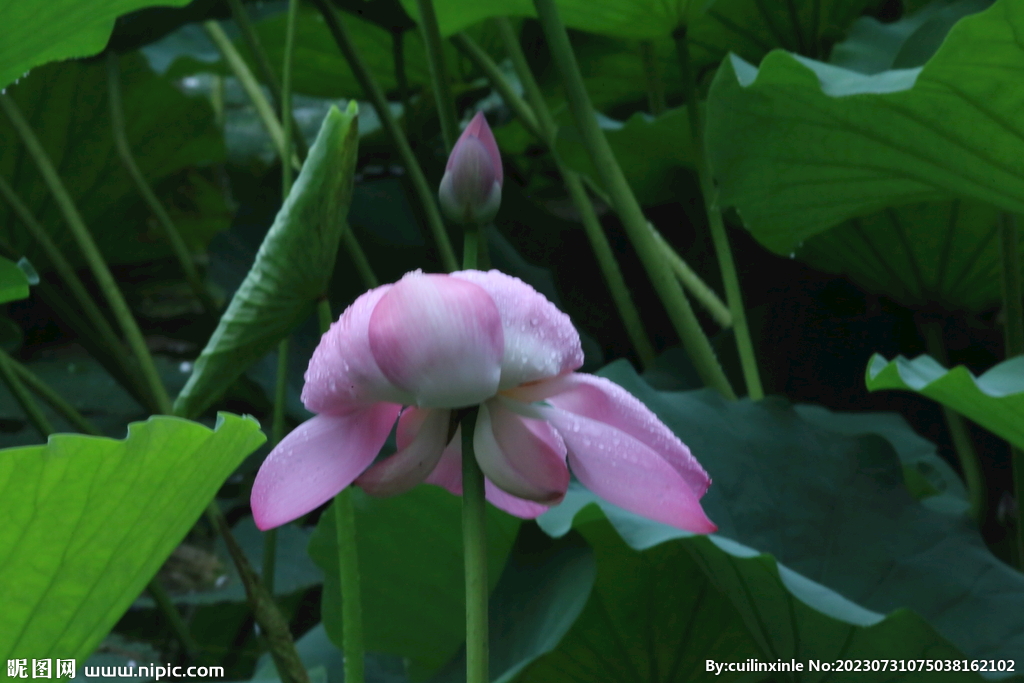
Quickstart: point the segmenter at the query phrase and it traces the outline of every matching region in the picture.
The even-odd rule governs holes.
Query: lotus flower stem
[[[1024,308],[1020,262],[1019,232],[1015,215],[1004,211],[1000,227],[1003,299],[1005,322],[1004,333],[1005,337],[1006,355],[1007,359],[1024,354]],[[1017,520],[1016,518],[1018,568],[1024,571],[1024,450],[1011,445],[1014,496],[1017,503]]]
[[[721,213],[718,207],[714,185],[704,151],[704,131],[699,108],[694,76],[690,62],[688,42],[685,28],[680,28],[674,34],[687,102],[688,116],[697,172],[711,234],[720,268],[733,323],[733,328],[748,394],[751,399],[759,400],[765,396],[746,317],[739,280]]]
[[[79,432],[96,436],[103,436],[102,432],[88,420],[73,406],[30,370],[15,359],[8,356],[0,348],[0,355],[4,355],[8,364],[19,378],[27,387],[48,404]]]
[[[676,277],[663,254],[603,132],[600,128],[581,75],[564,26],[561,20],[554,0],[533,0],[554,61],[562,77],[570,109],[592,161],[610,195],[627,233],[657,292],[687,352],[703,382],[731,400],[736,396]]]
[[[654,44],[652,40],[642,40],[639,45],[641,61],[643,66],[648,99],[649,110],[652,115],[658,116],[665,112],[666,108],[665,90],[658,67],[657,58]]]
[[[0,107],[4,110],[37,166],[66,221],[85,259],[93,273],[139,364],[141,371],[160,413],[171,414],[171,403],[141,332],[115,280],[75,204],[42,146],[12,98],[6,94],[0,94]]]
[[[507,52],[530,100],[529,105],[513,91],[510,85],[490,58],[468,35],[460,34],[454,37],[455,44],[483,70],[505,101],[516,113],[523,125],[551,150],[566,188],[579,213],[585,232],[631,342],[643,366],[648,366],[654,360],[655,350],[648,337],[610,245],[599,221],[579,175],[558,160],[554,145],[557,132],[556,126],[527,63],[516,35],[507,19],[499,18],[494,20],[505,44]]]
[[[462,464],[463,498],[462,514],[466,593],[466,625],[467,683],[485,683],[489,682],[487,545],[486,534],[486,510],[484,476],[475,456],[473,442],[478,409],[472,408],[462,420]]]
[[[107,73],[108,91],[113,138],[117,152],[122,164],[155,218],[161,226],[190,287],[208,315],[216,316],[218,307],[196,268],[193,258],[178,229],[144,176],[135,159],[127,136],[121,95],[119,59],[115,51],[109,50],[107,54]]]
[[[457,117],[445,62],[442,38],[432,0],[417,0],[417,7],[419,14],[419,23],[422,31],[430,75],[446,151],[451,152],[459,133]]]
[[[982,469],[964,418],[956,411],[943,405],[942,409],[953,444],[963,472],[968,492],[969,506],[969,515],[974,522],[979,525],[984,521],[986,510],[986,489]],[[948,358],[942,338],[941,326],[934,319],[920,322],[920,329],[925,342],[927,353],[948,368]]]
[[[283,93],[288,92],[288,85],[283,83],[286,79],[284,75],[280,84],[274,70],[241,0],[228,0],[232,13],[232,17],[239,28],[243,41],[251,54],[263,82],[269,90],[271,99],[280,110],[284,111]],[[295,140],[295,151],[300,160],[305,159],[307,152],[304,140],[300,134]],[[297,125],[289,108],[287,115],[283,115],[281,121],[286,122],[297,130]],[[286,36],[286,56],[290,49],[287,45],[288,38]],[[289,15],[294,12],[289,4]],[[289,20],[293,26],[294,22],[293,15]]]
[[[227,63],[232,72],[239,81],[256,110],[257,114],[266,130],[279,157],[285,164],[286,155],[283,128],[275,113],[271,104],[263,94],[260,85],[233,44],[216,21],[208,20],[203,23],[204,29]],[[297,169],[301,166],[298,158],[294,153],[291,157],[291,164]]]
[[[74,326],[80,336],[95,339],[96,350],[104,350],[109,363],[103,363],[113,375],[118,378],[133,396],[152,411],[156,412],[156,405],[146,386],[139,382],[137,368],[130,364],[131,356],[127,354],[123,344],[71,265],[43,227],[20,199],[4,178],[0,175],[0,194],[9,204],[60,276],[89,323]],[[50,287],[44,281],[39,284],[39,290],[54,308],[67,308],[66,295],[49,296]],[[73,311],[68,310],[66,315],[62,311],[62,318],[68,323]]]
[[[444,225],[434,193],[416,159],[405,135],[392,114],[383,92],[352,42],[345,27],[339,19],[334,8],[325,0],[314,0],[337,44],[378,115],[384,128],[391,138],[404,162],[408,173],[425,214],[443,266],[447,271],[455,271],[459,265]]]

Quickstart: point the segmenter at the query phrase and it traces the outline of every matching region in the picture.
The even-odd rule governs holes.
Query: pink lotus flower
[[[427,481],[461,496],[461,435],[448,438],[452,410],[480,405],[473,440],[475,455],[486,478],[486,496],[493,505],[522,518],[534,518],[562,500],[569,482],[569,468],[587,488],[614,504],[654,520],[703,534],[717,530],[698,503],[711,481],[684,444],[638,400],[608,379],[572,372],[584,362],[579,337],[568,317],[530,286],[504,273],[469,270],[445,275],[409,273],[398,282],[373,289],[359,297],[323,337],[310,362],[301,399],[317,415],[294,430],[272,451],[257,474],[250,501],[258,528],[267,529],[288,522],[326,502],[353,481],[373,495],[394,495]],[[397,453],[373,463],[397,419]]]
[[[440,205],[447,218],[455,223],[483,225],[491,221],[499,208],[503,181],[503,172],[500,155],[496,142],[483,114],[479,112],[472,120],[455,144],[449,157],[439,189]]]

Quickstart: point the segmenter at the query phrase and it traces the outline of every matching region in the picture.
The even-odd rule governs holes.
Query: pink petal
[[[462,495],[461,425],[444,452],[435,470],[427,478],[425,482],[443,487],[455,495]],[[531,520],[547,511],[550,507],[530,500],[524,500],[503,491],[485,477],[485,497],[494,506],[514,516]]]
[[[711,482],[706,472],[686,446],[652,411],[622,387],[607,379],[587,374],[574,373],[569,375],[512,390],[508,394],[524,402],[545,401],[554,407],[609,425],[634,438],[654,451],[671,464],[698,498],[704,495]]]
[[[569,474],[565,462],[566,449],[562,440],[547,423],[518,415],[503,407],[499,401],[493,400],[480,405],[474,435],[474,448],[476,457],[485,476],[502,490],[517,497],[550,505],[558,504],[564,496],[569,482]]]
[[[369,342],[373,357],[387,379],[413,396],[413,403],[421,407],[456,408],[480,403],[496,393],[500,377],[502,352],[504,345],[500,314],[494,302],[485,290],[471,283],[444,275],[427,275],[418,271],[406,275],[380,298],[370,317]]]
[[[381,372],[370,350],[368,331],[371,314],[380,300],[394,285],[387,284],[369,291],[360,296],[325,333],[313,354],[306,372],[302,400],[309,410],[316,413],[344,413],[358,406],[365,406],[381,401],[396,403],[412,403],[412,396],[395,386]]]
[[[398,451],[393,455],[372,465],[354,482],[372,496],[390,496],[405,492],[422,483],[428,474],[435,469],[445,448],[450,411],[410,407],[403,411],[398,423],[397,436]]]
[[[659,454],[637,439],[613,426],[556,408],[540,408],[543,414],[562,436],[568,449],[568,460],[573,473],[592,492],[618,506],[653,520],[696,533],[710,533],[718,529],[707,517],[700,505],[698,497],[689,484],[672,465]]]
[[[482,145],[491,162],[492,166],[495,170],[495,179],[500,187],[503,183],[503,170],[499,148],[483,112],[478,112],[471,121],[453,148],[452,156],[465,139],[476,138]],[[452,166],[451,155],[446,170]]]
[[[533,288],[519,279],[494,270],[486,272],[471,270],[452,273],[450,277],[474,283],[484,289],[495,303],[500,313],[504,337],[504,351],[501,370],[500,389],[505,390],[524,384],[570,372],[583,364],[583,356],[578,333],[567,316]]]
[[[251,506],[257,527],[264,530],[286,523],[314,509],[334,496],[347,486],[371,463],[385,441],[398,415],[400,405],[380,403],[342,415],[319,414],[289,433],[267,457],[257,474],[251,494]]]

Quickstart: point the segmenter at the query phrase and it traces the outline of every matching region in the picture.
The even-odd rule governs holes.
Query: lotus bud
[[[491,221],[500,206],[503,175],[500,153],[493,135],[482,112],[475,116],[457,141],[449,157],[439,190],[440,205],[447,218],[455,223],[483,225]]]

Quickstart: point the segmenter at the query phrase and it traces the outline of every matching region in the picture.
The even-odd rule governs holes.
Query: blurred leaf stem
[[[0,375],[10,390],[12,395],[20,406],[35,429],[45,441],[54,430],[51,424],[22,381],[14,365],[15,361],[0,347]]]
[[[736,396],[670,265],[664,256],[600,126],[588,95],[564,25],[553,0],[533,0],[553,59],[562,78],[571,112],[593,163],[612,199],[613,204],[635,249],[651,280],[687,353],[704,383],[731,400]]]
[[[429,70],[446,152],[451,152],[459,134],[457,115],[444,57],[443,42],[441,37],[437,18],[432,0],[416,0],[419,13],[419,23],[423,36]]]
[[[192,256],[180,233],[138,166],[133,155],[127,136],[121,94],[119,59],[116,52],[109,50],[106,56],[108,91],[113,138],[118,156],[139,192],[164,231],[166,237],[191,289],[208,315],[215,317],[218,307],[197,270]]]
[[[956,411],[943,405],[942,409],[947,425],[964,477],[968,492],[970,518],[979,526],[983,523],[986,511],[986,488],[980,463],[964,417]],[[942,330],[938,321],[921,319],[919,326],[926,345],[927,353],[947,368],[949,361],[942,337]]]
[[[529,105],[516,93],[487,53],[467,34],[458,34],[452,38],[455,45],[483,71],[506,103],[516,114],[526,129],[550,149],[567,190],[576,208],[617,310],[623,321],[626,331],[642,365],[646,368],[655,358],[654,348],[647,335],[612,250],[579,175],[560,161],[555,150],[556,126],[527,63],[517,37],[508,20],[503,18],[494,20],[504,42],[508,54],[530,101]]]
[[[1020,235],[1015,214],[1005,212],[1001,215],[1000,234],[1001,279],[1003,294],[1005,353],[1007,360],[1024,354],[1024,307],[1020,261]],[[1019,569],[1024,571],[1024,450],[1011,445],[1012,471],[1014,496],[1017,504],[1016,530],[1017,534],[1017,564]]]
[[[6,94],[0,94],[0,107],[4,110],[34,161],[63,215],[84,257],[95,277],[138,362],[141,371],[160,413],[171,414],[171,402],[138,325],[75,204],[42,146],[12,98]]]
[[[458,269],[458,263],[439,211],[435,191],[431,189],[404,133],[394,118],[383,92],[352,42],[344,25],[337,15],[337,11],[325,0],[314,0],[326,23],[335,41],[374,108],[385,130],[391,138],[404,162],[415,191],[426,216],[429,227],[444,268],[450,272]]]
[[[211,40],[220,52],[252,103],[271,140],[279,158],[283,160],[287,158],[286,153],[283,128],[274,112],[272,105],[263,94],[260,85],[230,40],[216,21],[208,20],[203,23],[203,27]],[[291,154],[291,163],[297,169],[301,166],[297,155]]]
[[[674,35],[686,99],[690,130],[699,182],[712,238],[717,256],[732,320],[734,333],[748,395],[753,401],[764,398],[764,391],[750,334],[735,264],[721,212],[717,206],[716,193],[704,150],[704,131],[693,72],[689,54],[689,45],[684,27],[676,30]]]
[[[654,43],[652,40],[642,40],[639,45],[640,55],[644,72],[647,91],[649,112],[654,116],[659,116],[667,109],[664,86],[658,66]]]
[[[7,364],[12,368],[19,379],[31,390],[48,404],[69,423],[82,433],[97,436],[103,436],[102,432],[79,412],[71,403],[67,401],[42,380],[26,367],[0,349],[0,353],[6,357]]]
[[[277,108],[284,112],[283,94],[287,92],[288,86],[279,82],[267,55],[244,6],[240,0],[227,0],[232,12],[232,16],[240,31],[243,41],[251,54],[264,84],[269,90],[271,99]],[[295,151],[299,159],[305,159],[307,152],[305,141],[301,134],[295,137],[294,142]],[[289,106],[288,115],[283,115],[281,120],[291,125],[294,129],[298,129]]]
[[[87,289],[71,265],[43,227],[20,199],[5,179],[0,175],[0,195],[6,200],[63,281],[79,307],[75,309],[68,301],[64,291],[56,291],[44,279],[38,286],[38,290],[49,305],[59,309],[62,317],[94,351],[105,367],[142,405],[155,412],[157,407],[145,383],[140,381],[137,365]],[[3,241],[0,245],[13,258],[17,257],[12,248]],[[86,319],[79,317],[78,312],[83,312]]]

